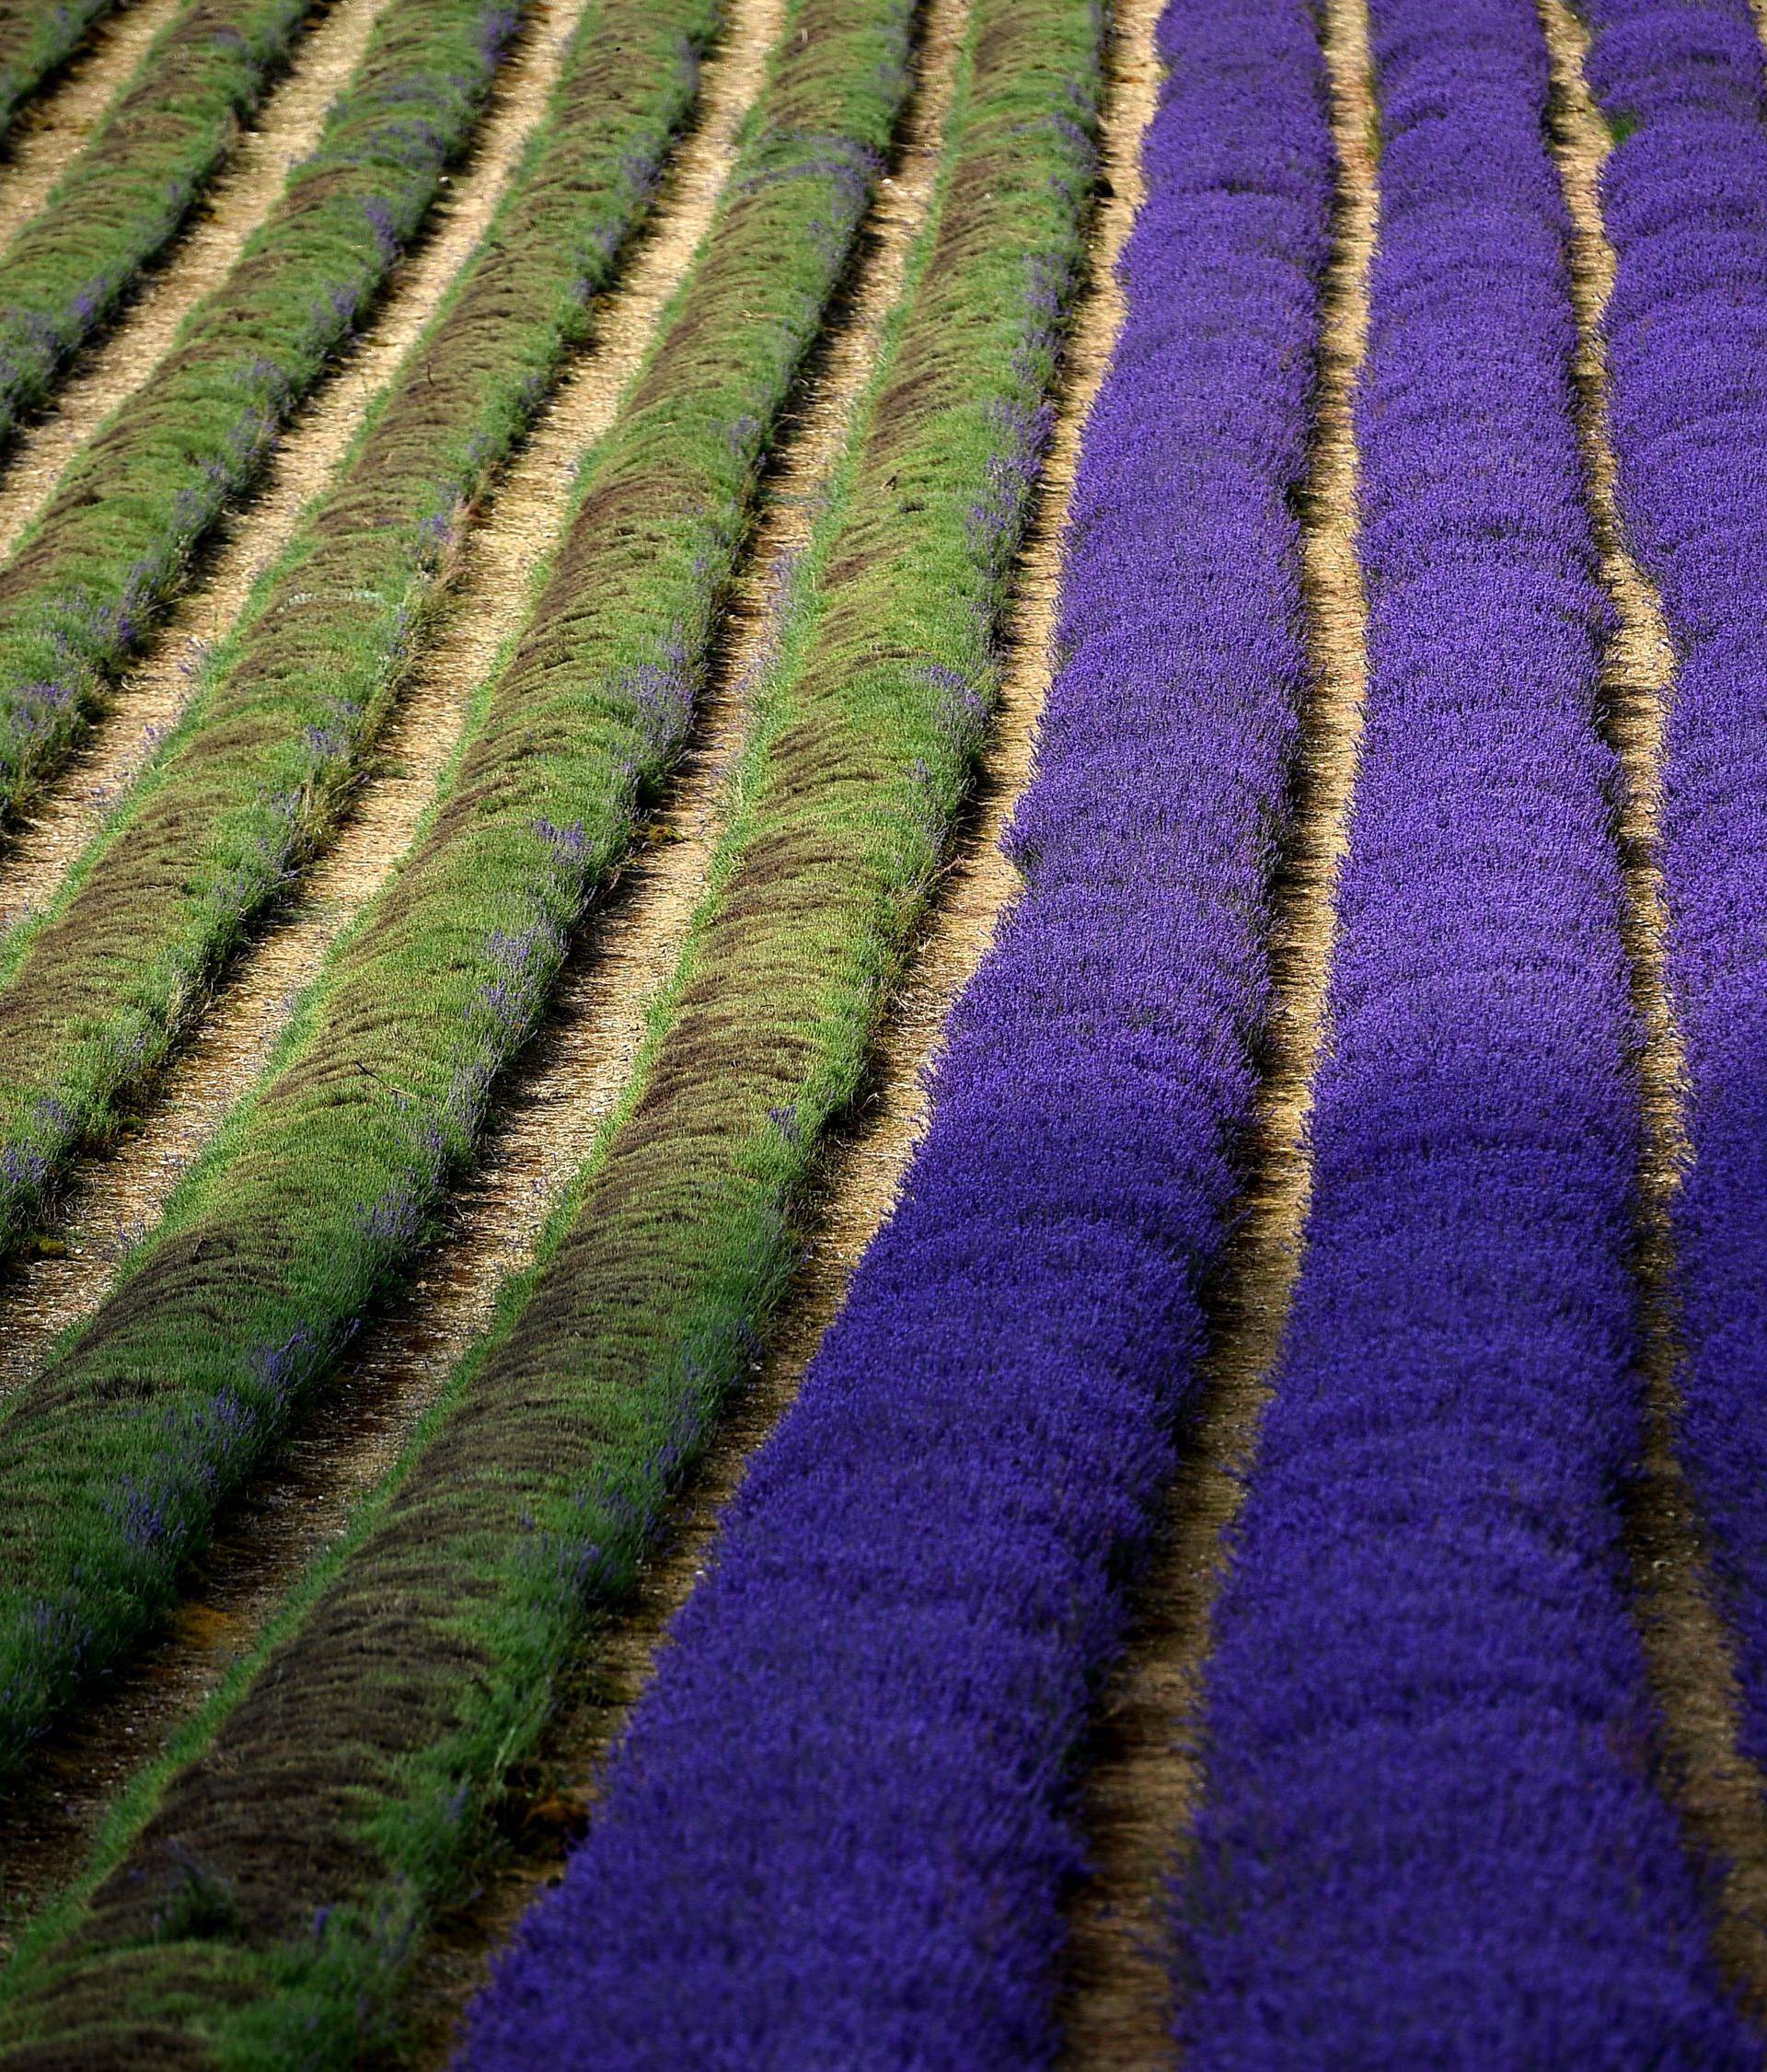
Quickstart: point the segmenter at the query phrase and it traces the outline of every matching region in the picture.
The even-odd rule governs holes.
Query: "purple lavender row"
[[[1014,834],[1030,887],[954,1018],[927,1143],[787,1421],[759,1457],[618,1758],[597,1826],[552,1899],[531,1917],[480,2015],[471,2064],[1021,2068],[1052,2055],[1064,1885],[1080,1862],[1068,1771],[1096,1677],[1123,1627],[1123,1587],[1171,1467],[1172,1414],[1191,1386],[1201,1334],[1197,1289],[1222,1250],[1256,1081],[1251,1052],[1266,1011],[1265,896],[1304,671],[1291,491],[1302,476],[1332,179],[1319,55],[1301,0],[1176,0],[1160,32],[1172,73],[1144,150],[1149,195],[1124,259],[1127,322],[1087,432],[1069,546],[1062,668],[1043,726],[1038,778]]]
[[[1640,1127],[1609,798],[1617,774],[1593,720],[1602,615],[1574,431],[1565,213],[1543,135],[1547,58],[1530,0],[1374,0],[1383,234],[1371,275],[1370,344],[1358,405],[1370,669],[1366,729],[1312,1133],[1316,1183],[1300,1278],[1218,1621],[1205,1729],[1206,1800],[1179,1894],[1186,2063],[1201,2072],[1257,2067],[1728,2067],[1760,2061],[1714,1973],[1699,1881],[1652,1775],[1652,1711],[1626,1594],[1614,1493],[1641,1447],[1628,1252]]]
[[[1745,0],[1673,6],[1598,0],[1589,81],[1617,129],[1633,126],[1610,160],[1604,191],[1619,276],[1609,316],[1612,423],[1623,514],[1640,561],[1657,585],[1680,660],[1666,730],[1662,849],[1669,917],[1669,978],[1685,1040],[1692,1162],[1674,1218],[1686,1354],[1681,1444],[1738,1647],[1745,1745],[1757,1762],[1767,1761],[1767,141],[1761,53]]]

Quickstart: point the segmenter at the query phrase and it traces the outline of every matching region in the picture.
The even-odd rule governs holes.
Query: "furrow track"
[[[373,400],[409,353],[493,216],[544,110],[572,31],[590,0],[537,0],[518,49],[502,69],[466,167],[453,177],[417,249],[397,268],[388,290],[343,367],[322,388],[283,435],[257,492],[242,510],[228,515],[197,579],[178,599],[138,665],[126,673],[82,745],[46,788],[0,862],[0,933],[43,909],[194,691],[201,654],[232,625],[259,572],[288,545],[306,507],[341,465]]]
[[[1629,550],[1617,498],[1617,464],[1609,438],[1609,381],[1602,327],[1617,269],[1601,215],[1600,180],[1611,139],[1583,76],[1589,34],[1564,0],[1538,0],[1553,69],[1553,143],[1571,222],[1570,276],[1580,339],[1576,371],[1589,508],[1615,623],[1603,658],[1604,728],[1624,772],[1616,818],[1627,902],[1623,920],[1634,1005],[1645,1036],[1638,1063],[1645,1121],[1634,1264],[1641,1299],[1642,1376],[1647,1420],[1643,1473],[1625,1494],[1626,1543],[1650,1674],[1660,1708],[1672,1797],[1692,1837],[1718,1868],[1715,1946],[1727,1972],[1758,2016],[1767,2012],[1767,1788],[1739,1746],[1740,1702],[1732,1648],[1712,1595],[1706,1548],[1674,1440],[1680,1402],[1671,1212],[1691,1154],[1686,1125],[1687,1076],[1682,1041],[1669,985],[1660,824],[1666,713],[1674,691],[1675,653],[1657,592]]]
[[[0,1811],[0,1856],[14,1918],[29,1912],[72,1873],[107,1806],[255,1639],[290,1581],[344,1527],[355,1500],[378,1478],[458,1355],[488,1321],[501,1276],[520,1259],[621,1086],[651,994],[665,975],[698,895],[727,754],[739,739],[743,686],[772,632],[768,553],[775,528],[789,557],[807,529],[849,405],[809,401],[803,445],[826,456],[818,477],[782,467],[726,666],[666,823],[592,929],[530,1065],[509,1092],[502,1124],[456,1204],[450,1238],[424,1261],[407,1294],[368,1333],[282,1459],[223,1524],[170,1633],[58,1740]],[[529,577],[564,520],[578,457],[604,434],[710,224],[784,13],[785,0],[735,0],[721,49],[706,64],[700,110],[623,280],[596,318],[593,339],[466,539],[450,596],[353,810],[294,906],[262,935],[237,967],[199,1036],[166,1073],[140,1129],[84,1167],[69,1194],[66,1252],[25,1265],[0,1313],[0,1386],[28,1379],[58,1333],[95,1310],[128,1243],[155,1221],[185,1166],[253,1080],[328,948],[393,868],[432,798],[464,724],[471,695],[525,615]]]
[[[1214,1603],[1297,1277],[1312,1182],[1308,1126],[1315,1069],[1326,1038],[1327,996],[1336,928],[1335,885],[1347,841],[1367,678],[1366,602],[1357,549],[1358,469],[1351,405],[1369,336],[1369,272],[1377,230],[1376,118],[1365,0],[1327,0],[1321,14],[1339,169],[1333,255],[1324,276],[1314,453],[1301,509],[1302,573],[1314,687],[1302,725],[1288,841],[1272,889],[1272,1014],[1240,1223],[1211,1304],[1211,1338],[1157,1548],[1141,1586],[1124,1661],[1102,1695],[1082,1800],[1091,1872],[1073,1907],[1062,2064],[1087,2072],[1138,2072],[1169,2064],[1172,2048],[1167,1877],[1195,1806],[1200,1777],[1197,1741]]]
[[[7,137],[0,163],[0,259],[12,237],[40,207],[47,195],[87,143],[110,106],[121,93],[150,44],[183,5],[183,0],[136,0],[136,4],[102,17],[52,88],[20,111]]]
[[[206,191],[164,262],[148,274],[122,318],[61,387],[53,409],[17,442],[0,474],[0,557],[9,555],[26,527],[48,503],[65,468],[125,397],[144,382],[167,353],[186,316],[230,269],[281,193],[289,168],[315,149],[329,106],[354,72],[387,0],[336,0],[326,15],[298,43],[290,70],[266,97],[253,125],[243,131],[225,167]]]

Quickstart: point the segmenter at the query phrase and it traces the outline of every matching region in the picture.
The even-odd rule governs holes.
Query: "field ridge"
[[[0,151],[0,220],[10,228],[0,236],[0,259],[11,230],[27,224],[113,103],[120,98],[145,51],[185,0],[135,0],[133,5],[110,10],[100,17],[47,88],[27,104],[6,131]],[[33,0],[20,0],[21,11]]]
[[[43,913],[198,691],[203,659],[237,622],[261,572],[284,551],[313,503],[334,483],[368,414],[459,274],[468,266],[540,121],[573,25],[595,0],[535,0],[527,31],[501,68],[479,129],[414,245],[396,268],[387,291],[319,388],[286,428],[248,500],[221,521],[217,538],[135,660],[126,668],[83,739],[39,794],[0,853],[0,934]],[[9,969],[17,952],[0,958],[0,974]]]

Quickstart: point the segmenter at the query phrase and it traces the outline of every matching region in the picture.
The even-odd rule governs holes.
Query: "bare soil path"
[[[9,555],[24,529],[46,504],[67,465],[124,398],[145,380],[169,349],[186,316],[230,268],[280,195],[290,166],[314,150],[329,108],[361,61],[375,20],[389,0],[336,0],[326,15],[295,46],[290,68],[263,100],[254,124],[243,131],[223,169],[198,203],[179,237],[103,340],[79,360],[46,415],[17,440],[0,466],[0,556]]]
[[[1553,68],[1552,140],[1572,225],[1571,272],[1579,338],[1576,372],[1588,503],[1615,624],[1603,658],[1603,727],[1621,762],[1625,784],[1618,814],[1633,997],[1646,1036],[1638,1065],[1645,1122],[1634,1267],[1640,1290],[1646,1440],[1643,1474],[1628,1492],[1624,1523],[1633,1582],[1676,1804],[1695,1844],[1718,1865],[1716,1949],[1727,1974],[1759,2017],[1767,2016],[1767,1782],[1738,1749],[1739,1698],[1730,1642],[1711,1594],[1706,1550],[1673,1440],[1680,1402],[1671,1213],[1688,1163],[1685,1060],[1667,971],[1668,919],[1659,851],[1664,732],[1674,685],[1675,654],[1656,591],[1629,551],[1617,501],[1617,466],[1609,437],[1609,380],[1601,326],[1617,270],[1600,212],[1599,182],[1611,139],[1583,76],[1589,34],[1565,0],[1538,0]]]
[[[1090,2072],[1147,2072],[1170,2065],[1172,2046],[1166,1881],[1201,1786],[1197,1742],[1213,1612],[1223,1571],[1224,1542],[1236,1518],[1296,1280],[1312,1181],[1308,1126],[1315,1069],[1324,1039],[1339,866],[1346,847],[1367,676],[1366,605],[1357,550],[1358,468],[1350,403],[1368,341],[1368,278],[1378,223],[1373,91],[1365,0],[1327,0],[1321,10],[1340,170],[1333,256],[1324,280],[1322,353],[1311,476],[1301,505],[1303,578],[1314,687],[1303,725],[1289,843],[1273,888],[1274,1011],[1240,1227],[1211,1304],[1212,1329],[1194,1418],[1167,1500],[1161,1542],[1143,1585],[1126,1652],[1101,1703],[1083,1800],[1092,1872],[1073,1906],[1063,2064]]]

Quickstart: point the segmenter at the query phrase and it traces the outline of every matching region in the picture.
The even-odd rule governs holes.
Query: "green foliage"
[[[484,238],[373,410],[332,485],[316,499],[286,550],[259,580],[237,627],[208,660],[191,708],[40,921],[0,951],[0,1246],[29,1231],[42,1193],[73,1150],[114,1128],[120,1104],[162,1059],[217,966],[328,833],[399,689],[456,528],[533,419],[644,211],[671,138],[693,105],[698,54],[718,22],[719,0],[606,0],[580,23],[546,119]]]
[[[478,1136],[492,1079],[525,1037],[560,965],[567,929],[626,850],[638,804],[679,750],[766,450],[797,372],[839,282],[901,94],[908,0],[799,0],[775,77],[747,133],[715,227],[618,421],[581,477],[571,520],[514,650],[486,689],[449,786],[398,873],[335,949],[265,1077],[176,1192],[164,1221],[88,1325],[0,1420],[0,1759],[14,1760],[89,1675],[144,1629],[172,1595],[180,1561],[205,1538],[215,1508],[273,1443],[365,1304],[410,1256],[447,1175]]]
[[[70,58],[93,25],[114,6],[114,0],[59,0],[59,4],[46,6],[41,0],[6,0],[0,6],[0,137],[9,129],[21,106]]]
[[[849,460],[800,585],[709,894],[621,1110],[549,1229],[537,1265],[506,1290],[496,1327],[457,1372],[393,1475],[261,1652],[118,1823],[86,1893],[34,1944],[0,2017],[0,2037],[24,2049],[52,2019],[100,2046],[165,2010],[200,1953],[196,1944],[144,1954],[141,1932],[185,1851],[261,1896],[225,1983],[183,2016],[224,2065],[293,2063],[314,2034],[326,2041],[305,2063],[345,2063],[382,2008],[422,1922],[483,1859],[509,1764],[531,1749],[568,1666],[624,1599],[665,1499],[753,1353],[794,1255],[793,1209],[829,1121],[855,1094],[871,1034],[925,898],[995,691],[995,642],[1081,240],[1099,46],[1096,15],[1073,0],[978,0],[970,32],[939,195]],[[303,1800],[298,1846],[261,1810],[294,1789]]]
[[[13,810],[77,737],[102,689],[178,588],[190,551],[259,469],[277,428],[313,385],[428,210],[446,164],[464,146],[520,9],[502,0],[390,0],[354,77],[329,112],[316,152],[291,170],[283,196],[225,277],[187,318],[170,352],[77,457],[0,573],[0,812]]]
[[[0,257],[0,443],[9,435],[22,415],[43,402],[66,359],[112,315],[142,268],[167,244],[234,142],[239,118],[259,103],[272,68],[284,59],[313,0],[192,0],[156,40],[94,137]]]

